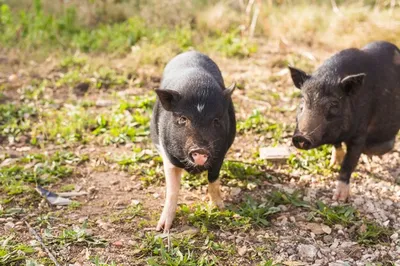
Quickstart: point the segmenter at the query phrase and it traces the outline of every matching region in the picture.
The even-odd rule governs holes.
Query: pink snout
[[[193,161],[196,165],[203,166],[207,161],[209,157],[209,155],[203,150],[195,150],[191,152],[190,155]]]

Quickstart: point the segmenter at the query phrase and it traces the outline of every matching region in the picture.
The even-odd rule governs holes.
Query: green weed
[[[204,206],[199,204],[199,205],[190,206],[186,205],[181,206],[177,214],[183,217],[188,220],[189,224],[193,225],[199,228],[205,233],[208,229],[233,230],[246,230],[250,228],[251,224],[251,218],[242,216],[230,210],[218,210],[213,208],[209,206]]]
[[[252,197],[247,197],[247,199],[241,204],[239,206],[236,212],[240,215],[244,217],[248,217],[251,218],[251,224],[261,226],[265,226],[269,225],[269,222],[267,218],[271,215],[276,213],[280,211],[280,209],[279,208],[272,205],[268,202],[264,202],[260,203],[255,201]]]
[[[352,206],[346,205],[334,206],[332,207],[327,205],[320,201],[317,201],[317,208],[315,212],[315,214],[319,214],[324,220],[328,225],[341,224],[347,226],[355,222],[357,218],[357,211]]]
[[[373,245],[379,243],[389,243],[390,241],[390,237],[393,233],[393,230],[389,228],[381,226],[374,222],[370,221],[363,221],[357,233],[357,239],[358,243],[366,245]]]
[[[228,245],[224,243],[220,243],[213,241],[208,235],[206,238],[196,239],[189,236],[177,237],[172,236],[171,239],[170,246],[167,246],[161,237],[156,237],[152,234],[147,234],[145,239],[140,247],[141,251],[147,258],[146,260],[149,265],[193,265],[218,265],[218,262],[226,256],[234,254],[234,248],[232,245]],[[221,254],[221,256],[214,255],[215,251]]]
[[[91,263],[92,263],[96,266],[116,266],[118,265],[114,262],[113,261],[109,262],[103,262],[103,260],[101,260],[99,256],[94,256],[96,257],[91,257],[90,259]]]
[[[132,221],[135,217],[143,215],[143,208],[142,204],[138,204],[136,205],[131,205],[129,206],[125,209],[117,213],[112,214],[110,218],[110,221],[113,222],[128,222]]]
[[[246,39],[240,36],[240,30],[233,30],[229,32],[222,35],[215,40],[211,40],[211,47],[220,52],[225,56],[230,57],[247,57],[256,52],[257,50],[257,45]]]
[[[67,229],[63,230],[57,235],[53,235],[50,230],[45,230],[45,238],[48,243],[53,245],[62,246],[77,245],[90,246],[88,247],[104,246],[106,243],[106,241],[102,239],[94,237],[88,230],[86,221],[81,227],[75,226],[71,229]]]
[[[29,255],[35,252],[33,248],[21,243],[19,243],[13,240],[14,236],[12,235],[8,237],[1,237],[0,240],[0,265],[21,265],[18,263],[20,263],[26,259]]]
[[[288,164],[294,169],[305,169],[311,173],[316,174],[316,173],[326,175],[332,172],[329,167],[331,150],[329,145],[324,145],[318,148],[305,151],[299,151],[300,155],[299,157],[294,154],[291,155],[288,160]]]

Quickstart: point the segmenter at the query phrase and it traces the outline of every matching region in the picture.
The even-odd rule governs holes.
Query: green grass
[[[189,224],[199,228],[204,232],[206,232],[210,229],[231,230],[242,230],[247,231],[251,226],[251,218],[242,216],[230,210],[218,210],[207,205],[206,206],[199,204],[194,206],[182,205],[177,213],[177,216],[187,220]]]
[[[239,205],[236,211],[238,214],[244,217],[248,217],[251,218],[251,222],[253,225],[260,226],[268,226],[269,224],[268,218],[273,214],[277,213],[281,210],[280,209],[269,202],[258,202],[252,198],[251,197],[247,197],[247,198],[243,203]]]
[[[147,233],[145,238],[141,245],[138,247],[140,251],[141,256],[145,256],[148,265],[172,265],[176,266],[181,265],[205,265],[218,265],[230,256],[236,253],[235,247],[232,245],[222,241],[217,241],[211,233],[207,235],[196,239],[190,236],[177,237],[171,236],[170,240],[170,245],[168,245],[168,239],[165,239],[158,237],[151,233]]]
[[[323,219],[324,223],[331,225],[339,224],[349,228],[350,227],[354,226],[358,229],[353,234],[352,238],[356,239],[359,244],[364,245],[374,245],[380,243],[389,243],[391,234],[393,234],[393,229],[389,227],[384,227],[371,220],[362,219],[361,215],[357,211],[356,209],[351,206],[347,205],[335,206],[329,206],[319,201],[316,203],[317,207],[310,214],[310,220],[317,215]]]
[[[7,4],[0,5],[0,43],[5,47],[24,50],[32,52],[37,50],[62,52],[79,50],[85,53],[109,53],[115,55],[124,55],[132,51],[132,47],[138,47],[141,51],[139,58],[144,62],[151,63],[165,63],[167,59],[164,55],[157,57],[156,49],[163,47],[164,52],[168,51],[170,55],[185,51],[193,47],[202,50],[215,50],[228,57],[244,57],[256,52],[257,48],[256,44],[242,37],[239,30],[234,29],[225,34],[196,34],[196,29],[182,23],[179,27],[172,28],[167,25],[149,25],[142,17],[134,16],[112,24],[99,24],[89,27],[80,23],[77,13],[78,8],[72,5],[57,14],[45,12],[41,0],[35,0],[30,10],[22,10],[18,13],[14,12]],[[110,75],[98,73],[103,77],[97,87],[106,87],[115,83],[115,80],[110,82]],[[61,62],[63,66],[76,65],[80,66],[82,61],[75,62],[69,60]],[[77,81],[73,76],[65,77],[68,83]]]
[[[273,146],[282,143],[283,139],[289,135],[294,131],[293,125],[289,125],[285,123],[282,123],[268,119],[267,118],[267,114],[264,114],[258,110],[253,110],[251,115],[244,120],[237,120],[237,132],[240,134],[247,134],[251,133],[256,134],[263,134],[266,138],[271,140]]]
[[[31,247],[27,245],[14,240],[15,236],[11,235],[7,237],[0,237],[0,265],[19,265],[26,259],[36,251]]]
[[[308,171],[309,173],[316,174],[329,175],[332,171],[329,166],[331,153],[331,145],[323,145],[321,147],[305,151],[299,150],[301,156],[297,156],[294,154],[291,155],[288,160],[288,164],[294,169],[303,169]]]
[[[110,219],[111,222],[116,223],[129,223],[135,218],[139,216],[142,216],[144,213],[142,204],[138,204],[136,205],[131,205],[126,208],[123,210],[112,214],[109,219]]]
[[[326,223],[330,225],[339,224],[346,226],[348,226],[352,224],[356,221],[358,215],[356,210],[354,207],[347,205],[334,206],[332,207],[325,204],[318,200],[317,204],[317,208],[315,212],[315,213],[320,215],[324,220],[325,222]]]
[[[74,245],[83,246],[94,247],[98,247],[105,246],[107,242],[103,239],[95,237],[88,231],[88,227],[87,222],[83,222],[82,226],[74,226],[70,229],[65,229],[57,234],[53,234],[48,228],[45,232],[44,238],[47,244],[53,245],[59,247]]]
[[[35,202],[33,199],[39,199],[38,195],[34,190],[35,184],[46,185],[56,182],[73,174],[73,167],[82,164],[88,160],[88,155],[77,155],[70,152],[57,152],[52,155],[36,154],[31,154],[19,159],[12,165],[0,167],[0,190],[5,193],[0,198],[3,203],[29,203],[29,206]]]

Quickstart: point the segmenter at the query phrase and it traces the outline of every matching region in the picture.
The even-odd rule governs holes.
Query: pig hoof
[[[169,231],[172,226],[173,221],[175,216],[175,209],[173,209],[170,211],[169,212],[167,208],[167,211],[164,210],[157,224],[156,231],[162,231],[160,230],[164,229],[164,233],[170,232]]]
[[[218,200],[211,200],[209,201],[209,205],[212,207],[216,207],[221,210],[223,210],[225,207],[225,205],[222,199]]]
[[[349,196],[350,192],[350,188],[349,184],[347,184],[341,181],[338,181],[335,193],[334,192],[333,200],[342,202],[346,202]]]
[[[163,217],[161,217],[157,225],[156,230],[157,231],[161,231],[163,228],[163,232],[165,233],[168,233],[172,225],[172,221],[169,221]]]

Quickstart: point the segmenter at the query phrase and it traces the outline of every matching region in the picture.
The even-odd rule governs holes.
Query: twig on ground
[[[29,231],[36,239],[41,245],[50,258],[56,266],[60,266],[60,265],[57,261],[53,254],[51,252],[45,245],[43,241],[36,231],[31,227],[27,221],[25,221],[25,223],[27,226],[29,230]]]
[[[168,229],[167,242],[167,246],[168,252],[170,252],[171,244],[171,242],[170,233]]]

